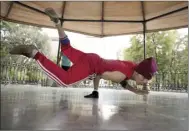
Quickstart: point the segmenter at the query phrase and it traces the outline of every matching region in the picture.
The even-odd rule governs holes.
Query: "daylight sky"
[[[108,59],[117,59],[117,53],[121,53],[120,52],[123,48],[127,48],[131,45],[129,43],[131,36],[132,35],[127,35],[110,37],[100,38],[84,35],[76,33],[68,32],[66,32],[71,42],[71,45],[76,48],[84,52],[91,53],[96,53],[100,55],[102,57]],[[49,37],[58,38],[58,33],[56,29],[53,29],[43,28],[43,32],[47,34]],[[52,50],[52,54],[56,55],[57,53],[58,45],[58,41],[52,41],[51,44]],[[184,28],[178,30],[182,35],[187,34],[188,34],[188,28]]]

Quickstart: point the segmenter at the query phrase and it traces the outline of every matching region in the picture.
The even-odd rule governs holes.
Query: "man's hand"
[[[123,88],[127,89],[132,92],[139,95],[145,95],[149,93],[149,91],[147,90],[140,90],[136,88],[138,87],[132,87],[132,86],[128,84]]]
[[[139,95],[144,95],[149,94],[149,91],[147,90],[138,90],[138,89],[134,92]]]

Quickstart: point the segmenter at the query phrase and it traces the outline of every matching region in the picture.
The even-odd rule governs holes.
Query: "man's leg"
[[[42,54],[38,52],[34,58],[40,66],[45,72],[47,75],[57,82],[59,82],[59,84],[67,86],[71,84],[73,84],[85,79],[86,79],[90,76],[92,72],[90,71],[90,67],[88,62],[86,58],[84,56],[80,61],[80,62],[74,65],[67,71],[64,70],[60,67],[48,59]]]
[[[93,80],[94,88],[93,92],[91,94],[83,96],[86,98],[99,98],[99,96],[98,89],[100,80],[100,76],[97,75]]]
[[[58,16],[55,11],[51,8],[47,8],[45,11],[46,13],[54,23],[58,31],[59,36],[61,43],[60,41],[61,45],[61,49],[62,53],[66,55],[73,63],[74,64],[75,64],[79,61],[80,63],[80,58],[85,55],[86,55],[86,54],[70,46],[70,41],[64,31],[60,24],[60,22],[58,18]],[[62,66],[62,68],[67,68],[64,66]],[[97,90],[98,88],[99,87],[94,88]],[[72,67],[69,69],[72,70]]]
[[[89,63],[87,57],[83,57],[80,61],[80,62],[74,65],[67,71],[64,70],[60,67],[47,58],[41,53],[39,52],[35,46],[31,45],[21,45],[14,47],[10,52],[10,54],[17,55],[23,55],[30,58],[34,58],[37,62],[39,65],[48,76],[60,85],[67,86],[71,84],[75,83],[88,78],[93,73],[90,69]]]
[[[61,67],[65,70],[67,71],[70,67],[71,66],[65,65],[65,60],[64,58],[68,59],[68,58],[74,63],[76,63],[81,56],[85,55],[84,53],[71,47],[70,44],[70,42],[62,27],[61,27],[59,18],[56,12],[51,8],[49,8],[45,9],[45,11],[46,13],[54,23],[58,31],[60,41],[61,45],[62,57],[65,57],[63,58],[62,59],[62,63]]]
[[[81,56],[86,55],[85,53],[78,50],[72,47],[71,48],[70,41],[65,33],[63,28],[61,26],[59,18],[56,12],[51,8],[49,8],[45,9],[45,11],[46,13],[54,23],[58,31],[59,37],[61,44],[61,49],[62,53],[70,59],[70,62],[71,60],[73,64],[77,63],[77,62]],[[73,52],[75,53],[72,53]]]

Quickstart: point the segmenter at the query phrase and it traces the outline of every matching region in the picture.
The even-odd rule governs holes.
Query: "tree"
[[[188,44],[187,35],[183,37],[180,36],[177,31],[173,30],[175,31],[166,31],[162,32],[152,33],[147,34],[146,41],[146,57],[151,57],[151,56],[155,57],[156,60],[158,65],[158,70],[161,71],[167,71],[171,72],[173,70],[181,70],[180,67],[181,66],[182,66],[182,70],[186,70],[187,69],[187,65],[186,64],[188,60],[187,56],[188,52],[187,50],[188,46]],[[136,35],[131,38],[131,47],[124,50],[124,59],[127,60],[132,60],[138,62],[142,60],[143,58],[143,50],[144,52],[143,45],[143,39],[142,35]],[[183,59],[178,59],[181,58]]]
[[[50,40],[48,36],[45,34],[43,34],[41,28],[32,26],[18,24],[2,21],[1,23],[2,27],[1,30],[1,34],[3,34],[1,40],[1,60],[7,60],[7,56],[8,57],[10,61],[11,58],[11,61],[15,62],[19,60],[19,61],[24,63],[25,64],[31,61],[22,58],[22,60],[20,56],[10,56],[8,53],[11,48],[16,45],[23,44],[28,45],[32,44],[34,45],[46,55],[50,57],[51,57],[51,54],[48,53],[51,52],[50,44]]]
[[[172,31],[162,31],[154,33],[148,33],[146,36],[146,57],[150,57],[153,56],[156,60],[158,65],[158,69],[159,75],[157,75],[156,79],[159,83],[163,82],[163,84],[165,84],[170,83],[175,85],[178,84],[183,83],[187,84],[187,76],[188,64],[187,66],[188,60],[188,35],[182,36],[175,30],[170,30]],[[142,60],[143,58],[143,54],[144,50],[143,47],[143,39],[142,35],[136,35],[131,38],[131,47],[124,50],[123,55],[124,53],[124,59],[127,60],[132,60],[138,62]]]
[[[21,70],[16,69],[20,67],[17,67],[13,66],[13,63],[16,63],[24,68],[26,68],[25,72],[24,72],[28,79],[32,79],[38,77],[36,76],[38,69],[37,69],[36,68],[38,66],[37,65],[34,61],[34,60],[21,56],[14,56],[9,54],[9,50],[13,47],[21,44],[28,45],[32,44],[36,46],[41,52],[47,56],[52,59],[54,57],[48,52],[51,52],[50,44],[50,40],[48,36],[42,32],[41,28],[37,27],[19,24],[12,23],[4,21],[1,21],[1,39],[0,56],[1,60],[2,70],[5,70],[2,77],[7,77],[7,75],[6,73],[8,72],[10,76],[8,76],[15,79],[19,79],[21,71]],[[34,67],[36,70],[34,70],[33,71]],[[17,71],[16,73],[14,72]]]

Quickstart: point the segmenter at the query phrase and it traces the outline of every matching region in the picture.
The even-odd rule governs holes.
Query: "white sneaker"
[[[50,17],[51,21],[52,21],[56,24],[60,23],[59,22],[59,18],[57,14],[54,10],[55,9],[50,8],[46,8],[45,11],[46,14]]]
[[[15,47],[14,47],[9,53],[13,55],[23,55],[29,58],[33,58],[34,56],[33,52],[34,50],[38,50],[36,46],[32,45],[19,45]]]

